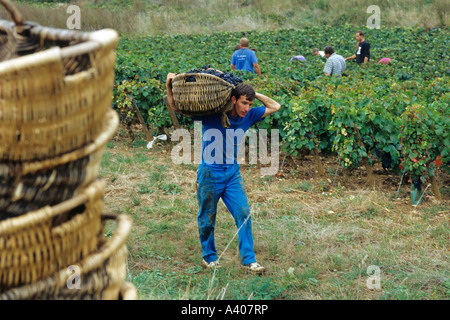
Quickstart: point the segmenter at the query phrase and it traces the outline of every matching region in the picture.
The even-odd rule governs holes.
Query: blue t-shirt
[[[245,138],[245,132],[253,125],[258,122],[263,120],[263,116],[266,110],[265,106],[251,108],[245,117],[235,117],[228,115],[230,126],[226,129],[222,126],[220,114],[205,116],[199,116],[193,117],[193,121],[202,121],[202,154],[201,163],[204,165],[211,165],[230,166],[237,163],[237,157],[239,150],[241,144]]]
[[[236,70],[243,70],[254,73],[255,72],[253,64],[258,62],[255,52],[251,50],[246,48],[244,48],[237,50],[233,55],[230,63],[236,66]]]

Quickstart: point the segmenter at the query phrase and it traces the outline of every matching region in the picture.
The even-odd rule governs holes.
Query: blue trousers
[[[197,196],[199,205],[198,220],[199,236],[202,249],[202,256],[207,263],[218,260],[214,237],[214,233],[218,201],[221,198],[233,217],[238,228],[242,227],[238,234],[239,250],[241,263],[245,265],[256,261],[253,245],[252,229],[251,225],[250,210],[243,180],[240,171],[240,166],[237,164],[226,166],[209,166],[201,164],[198,169],[197,174],[198,189]]]

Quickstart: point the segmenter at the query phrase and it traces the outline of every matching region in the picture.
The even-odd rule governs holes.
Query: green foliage
[[[435,167],[442,167],[448,173],[450,173],[450,100],[450,93],[447,92],[445,98],[440,101],[436,101],[429,105],[427,110],[429,118],[429,124],[428,129],[430,130],[431,142],[431,148],[430,152],[433,163],[428,165],[432,169]],[[432,174],[429,169],[429,174]]]
[[[236,297],[236,299],[244,300],[249,298],[252,294],[255,300],[265,300],[284,299],[283,291],[286,289],[276,283],[273,278],[269,277],[260,278],[258,277],[254,277],[252,278],[239,281],[236,281],[234,288],[236,290],[230,289],[232,295]]]
[[[408,123],[408,132],[403,131],[402,114],[414,104],[421,104],[427,111],[427,124],[429,149],[425,166],[432,170],[431,164],[437,161],[445,171],[449,166],[449,81],[448,57],[445,44],[448,37],[448,28],[428,30],[418,28],[412,29],[386,28],[367,31],[366,37],[371,45],[372,60],[364,67],[359,66],[352,60],[347,62],[346,77],[332,78],[323,75],[324,58],[312,56],[312,48],[332,45],[340,55],[349,56],[355,52],[354,30],[348,25],[337,27],[326,26],[316,27],[307,27],[301,30],[285,30],[261,32],[223,32],[210,35],[198,35],[150,36],[138,38],[121,38],[118,49],[118,62],[116,70],[116,87],[126,84],[134,96],[143,115],[148,123],[159,129],[172,125],[171,120],[162,100],[165,93],[164,83],[167,72],[181,73],[207,64],[225,72],[230,71],[230,59],[236,45],[243,35],[251,40],[251,46],[257,48],[257,55],[262,71],[262,77],[246,72],[235,72],[238,76],[254,87],[256,91],[271,97],[282,105],[281,110],[256,125],[261,129],[279,128],[284,151],[296,156],[315,148],[323,154],[339,154],[343,167],[359,167],[364,157],[370,165],[380,161],[386,169],[400,172],[401,152],[410,147],[401,145],[423,123]],[[389,57],[394,60],[390,66],[375,64],[382,57]],[[116,95],[117,106],[128,104],[121,94],[122,88]],[[303,54],[307,61],[290,61],[290,57]],[[179,116],[182,125],[191,124],[189,120]],[[416,166],[412,174],[419,174],[423,168]],[[328,3],[324,1],[319,4],[325,8]]]
[[[171,120],[163,101],[164,91],[164,86],[159,80],[155,79],[144,78],[141,82],[139,76],[135,76],[135,79],[129,80],[124,80],[119,84],[115,86],[115,106],[119,113],[123,122],[128,123],[137,121],[137,117],[133,102],[137,105],[143,117],[156,128],[161,128],[170,126]]]
[[[342,164],[345,167],[358,167],[362,158],[368,158],[369,162],[373,159],[369,156],[373,154],[380,159],[389,159],[392,165],[398,164],[399,158],[399,154],[398,150],[399,146],[398,136],[399,132],[397,110],[398,101],[393,98],[385,80],[371,79],[372,85],[361,88],[353,83],[349,85],[344,85],[337,86],[335,91],[331,95],[329,99],[331,100],[333,117],[329,128],[335,138],[334,143],[334,150],[341,154]]]
[[[179,194],[182,192],[182,188],[176,184],[172,183],[163,183],[159,185],[159,189],[167,194]]]
[[[421,105],[414,104],[414,105],[407,107],[405,111],[402,115],[402,132],[399,136],[402,144],[402,166],[411,176],[413,180],[419,178],[426,173],[426,165],[431,159],[431,144],[429,132],[427,124],[428,122],[428,116],[426,108]]]
[[[293,97],[290,103],[292,104],[292,112],[289,121],[285,123],[286,137],[284,138],[286,151],[296,156],[299,150],[305,149],[310,150],[316,148],[320,150],[329,150],[330,145],[329,134],[327,125],[331,119],[331,111],[328,105],[327,99],[321,95],[321,90],[316,87],[311,87],[301,91],[299,96]]]
[[[428,173],[430,166],[433,171],[436,166],[441,166],[444,162],[448,168],[449,156],[448,132],[450,128],[448,117],[448,104],[446,107],[440,104],[431,104],[427,107],[418,104],[414,104],[406,108],[402,115],[402,131],[399,136],[402,147],[402,157],[401,167],[408,172],[413,180],[422,178],[422,181]]]

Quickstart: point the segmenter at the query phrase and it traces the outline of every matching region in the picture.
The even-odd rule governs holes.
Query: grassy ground
[[[164,141],[148,151],[142,132],[138,134],[141,138],[132,142],[126,137],[125,130],[121,129],[114,140],[109,143],[101,165],[101,177],[107,181],[106,210],[130,215],[134,220],[133,230],[129,237],[128,279],[138,288],[139,299],[406,299],[448,299],[450,295],[450,271],[448,245],[450,237],[449,215],[450,193],[448,176],[440,177],[444,201],[438,202],[431,197],[426,197],[423,204],[415,208],[410,205],[408,185],[403,184],[399,190],[400,177],[383,172],[377,167],[378,190],[372,191],[365,188],[365,175],[363,169],[348,173],[338,169],[336,177],[336,162],[334,158],[324,159],[328,176],[320,178],[315,172],[312,159],[308,156],[297,159],[287,158],[282,169],[284,177],[265,176],[261,177],[257,166],[242,165],[241,170],[246,186],[251,209],[256,256],[267,269],[265,276],[251,275],[240,269],[237,244],[235,223],[221,201],[219,205],[216,229],[216,244],[223,266],[215,273],[202,268],[196,218],[198,208],[195,190],[196,165],[174,165],[170,157],[172,145]],[[368,266],[379,267],[381,289],[368,289],[367,282],[375,284],[369,277]],[[108,225],[108,233],[112,232],[114,226]]]
[[[342,25],[347,23],[357,26],[364,26],[374,11],[367,12],[368,7],[374,4],[372,0],[348,0],[342,1],[320,0],[303,0],[299,1],[287,0],[232,0],[228,1],[214,0],[153,0],[149,1],[137,0],[114,1],[96,0],[50,1],[22,0],[16,2],[25,19],[48,26],[66,28],[66,21],[72,15],[66,11],[69,4],[77,4],[81,10],[81,29],[88,31],[108,27],[113,28],[123,35],[147,35],[208,33],[222,31],[277,30],[281,28],[302,28],[306,26],[329,25]],[[381,27],[411,27],[418,26],[426,28],[449,26],[450,20],[450,3],[446,0],[401,0],[393,1],[384,0],[375,2],[380,9]],[[0,9],[0,18],[10,18],[7,13]]]

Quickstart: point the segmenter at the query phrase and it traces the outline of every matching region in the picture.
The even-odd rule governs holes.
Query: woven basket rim
[[[205,73],[181,73],[183,74],[179,74],[172,79],[172,83],[176,83],[177,81],[181,81],[185,79],[186,77],[191,76],[199,76],[204,77],[212,79],[210,80],[218,81],[223,84],[232,88],[235,88],[235,86],[217,76]],[[195,82],[192,82],[192,84],[195,84]]]
[[[94,199],[100,195],[103,195],[103,192],[106,186],[105,182],[101,180],[95,180],[79,194],[71,198],[53,206],[46,206],[37,210],[29,212],[25,214],[16,217],[10,218],[0,222],[0,236],[5,236],[14,233],[18,230],[31,227],[37,223],[54,217],[62,213]]]
[[[45,159],[37,161],[27,162],[23,162],[22,169],[22,174],[34,173],[35,172],[49,167],[53,167],[64,164],[74,160],[80,159],[93,153],[94,153],[104,146],[109,140],[113,136],[117,129],[119,124],[119,117],[116,111],[111,108],[106,115],[107,121],[105,126],[105,130],[97,136],[93,142],[81,148],[61,155],[57,157]]]
[[[132,218],[124,214],[119,214],[116,218],[117,225],[113,234],[111,238],[106,241],[99,249],[99,250],[88,256],[78,263],[80,267],[82,275],[87,273],[92,270],[102,266],[103,262],[114,253],[119,250],[119,248],[125,245],[132,226]],[[64,269],[59,272],[66,278],[68,278],[67,271],[68,270]]]

